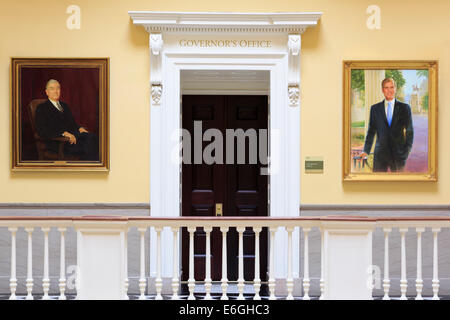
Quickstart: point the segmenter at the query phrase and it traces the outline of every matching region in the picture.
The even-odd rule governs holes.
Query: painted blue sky
[[[421,82],[426,79],[424,78],[420,78],[416,75],[417,70],[401,70],[404,78],[406,81],[404,88],[405,97],[409,97],[412,93],[412,89],[413,85],[417,85],[420,86]]]

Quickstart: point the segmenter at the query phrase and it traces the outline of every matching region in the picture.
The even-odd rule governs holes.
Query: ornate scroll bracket
[[[151,51],[153,55],[159,55],[162,50],[163,44],[162,35],[160,34],[150,34],[150,45]]]
[[[299,55],[301,47],[301,40],[300,35],[289,35],[288,42],[289,53],[294,56],[295,56]]]
[[[300,58],[301,42],[301,38],[300,34],[289,34],[288,39],[288,50],[289,54],[288,69],[288,89],[289,105],[292,107],[296,107],[300,105]]]
[[[297,85],[289,85],[288,88],[289,106],[295,107],[299,105],[299,97],[300,99],[299,86]]]
[[[152,84],[151,87],[151,97],[152,105],[157,106],[158,106],[161,104],[162,86],[161,84]]]
[[[162,59],[163,41],[161,33],[151,33],[149,37],[150,53],[150,65],[151,71],[150,75],[151,91],[151,106],[161,106],[162,88]]]

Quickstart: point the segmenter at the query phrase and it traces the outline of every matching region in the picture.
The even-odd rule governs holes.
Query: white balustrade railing
[[[389,294],[395,289],[400,293],[400,300],[413,299],[439,299],[440,282],[438,275],[438,233],[444,228],[450,228],[450,217],[419,217],[385,218],[347,217],[334,217],[265,218],[255,217],[235,218],[231,217],[213,218],[170,218],[166,219],[143,217],[0,217],[0,228],[7,228],[11,238],[10,253],[9,300],[37,298],[34,283],[35,278],[42,276],[42,290],[38,290],[40,299],[67,299],[66,286],[66,235],[69,227],[78,232],[78,236],[90,229],[83,237],[93,234],[115,234],[113,230],[119,230],[124,236],[123,247],[111,245],[111,249],[123,250],[122,261],[123,266],[121,299],[129,299],[128,250],[127,232],[133,228],[139,232],[139,238],[136,259],[139,263],[138,288],[137,298],[142,300],[149,299],[216,299],[227,300],[231,297],[239,300],[250,299],[259,300],[263,298],[274,299],[318,299],[340,298],[333,291],[331,280],[337,269],[344,276],[346,272],[355,272],[346,262],[333,259],[334,237],[338,234],[340,241],[347,241],[350,249],[359,250],[354,245],[355,234],[369,233],[369,252],[372,245],[372,231],[382,230],[384,248],[383,252],[382,299],[387,300],[394,298]],[[51,292],[49,233],[56,229],[60,235],[59,261],[58,296]],[[152,229],[156,234],[156,276],[154,280],[154,295],[149,294],[149,275],[146,270],[146,233]],[[417,251],[414,296],[408,295],[407,260],[407,234],[411,235],[412,229],[416,235]],[[203,281],[195,280],[194,241],[197,230],[205,232],[205,275]],[[392,288],[392,269],[389,248],[394,229],[400,233],[400,287]],[[244,260],[244,235],[251,227],[254,234],[254,276],[252,281],[244,280],[245,267]],[[188,236],[188,274],[186,295],[180,294],[183,283],[179,276],[181,228],[186,228]],[[170,284],[171,294],[163,293],[163,246],[163,239],[171,239],[173,271]],[[228,281],[228,254],[227,240],[232,227],[237,231],[237,281]],[[311,259],[310,248],[311,234],[314,230],[320,233],[320,270],[312,270],[321,277],[317,282],[311,281],[310,274]],[[303,232],[303,254],[302,258],[303,272],[300,282],[293,278],[301,270],[294,270],[293,234],[297,228]],[[43,234],[43,270],[43,274],[37,274],[33,269],[33,235],[41,230]],[[286,250],[286,274],[284,291],[276,289],[275,250]],[[19,233],[26,236],[26,266],[20,270],[26,270],[26,278],[23,284],[18,279],[17,238]],[[424,236],[429,231],[432,236],[432,280],[423,277],[424,256]],[[221,281],[213,281],[211,260],[212,240],[221,238],[222,243],[214,246],[221,249]],[[263,254],[260,244],[263,227],[268,229],[267,282],[261,280],[260,267]],[[286,233],[286,247],[276,249],[275,240],[278,232]],[[96,241],[79,242],[78,250],[89,250],[88,246],[96,246]],[[340,288],[343,298],[348,297],[345,292],[364,290],[363,282],[358,290],[352,287]],[[88,275],[96,265],[83,263],[82,275]],[[261,297],[261,288],[264,284],[268,290],[268,296]],[[237,296],[227,292],[233,284],[237,289]],[[432,287],[432,295],[424,293],[424,286]],[[219,238],[213,236],[213,227],[220,231]],[[18,285],[25,285],[26,292],[18,292]],[[220,288],[220,292],[212,293],[214,283]],[[172,233],[170,238],[162,237],[165,231]],[[200,285],[204,290],[203,295],[196,292]],[[311,297],[311,289],[320,293]],[[293,294],[301,289],[303,294]],[[368,271],[360,270],[362,274]]]

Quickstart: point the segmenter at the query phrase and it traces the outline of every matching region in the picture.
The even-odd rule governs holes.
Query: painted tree
[[[352,69],[351,72],[351,88],[356,91],[363,95],[365,91],[365,85],[364,70],[362,69]]]
[[[422,109],[428,111],[429,103],[429,97],[428,92],[426,95],[422,96],[421,101],[421,103]],[[419,78],[425,78],[424,82],[428,80],[428,70],[426,69],[420,69],[422,70],[417,70],[416,73]]]
[[[386,78],[392,78],[396,82],[397,90],[399,90],[399,91],[403,88],[406,83],[406,80],[405,80],[401,71],[402,70],[386,70]]]

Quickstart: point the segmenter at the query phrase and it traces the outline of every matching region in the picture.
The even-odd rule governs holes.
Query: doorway
[[[184,157],[182,167],[182,216],[268,216],[268,177],[264,170],[267,165],[267,160],[268,95],[182,95],[182,127],[191,136],[189,146],[183,138],[183,153],[188,147],[191,157],[189,162]],[[222,235],[219,228],[213,228],[211,235],[211,279],[218,282],[221,278],[222,252]],[[230,228],[227,237],[227,260],[228,280],[236,281],[238,277],[238,234],[235,228]],[[205,277],[205,247],[206,235],[199,227],[194,236],[194,268],[196,281],[203,281]],[[254,280],[254,245],[255,237],[251,228],[247,228],[243,235],[244,253],[244,280],[249,281]],[[182,282],[189,279],[189,236],[187,230],[183,227],[182,236]],[[264,227],[260,237],[260,273],[262,282],[267,280],[267,231]],[[222,152],[216,148],[208,153],[208,145],[218,142],[216,137],[204,140],[204,135],[209,129],[222,136]],[[198,156],[198,145],[201,145],[201,157]],[[210,154],[215,162],[205,158]],[[196,146],[196,141],[202,141]],[[255,151],[257,156],[255,164]]]

